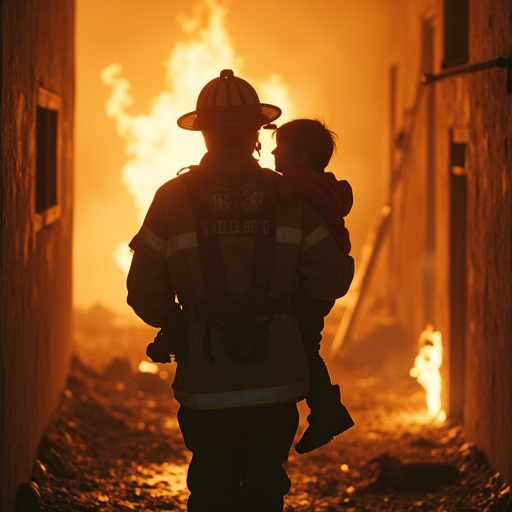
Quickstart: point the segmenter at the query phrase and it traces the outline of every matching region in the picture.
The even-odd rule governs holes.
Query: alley
[[[333,379],[341,385],[344,400],[357,425],[320,450],[300,456],[292,449],[287,467],[292,480],[292,488],[284,503],[286,512],[359,511],[454,511],[497,512],[512,510],[511,490],[488,465],[477,447],[467,441],[457,423],[434,423],[427,417],[424,390],[407,374],[411,355],[400,342],[400,335],[390,325],[377,328],[356,346],[344,347],[343,355],[330,363]],[[173,366],[162,365],[159,375],[136,371],[152,329],[115,327],[106,311],[99,308],[77,316],[77,356],[57,414],[41,444],[33,478],[40,486],[42,511],[157,511],[186,510],[187,491],[185,481],[189,455],[184,446],[176,422],[177,405],[169,391]],[[307,411],[301,403],[301,424],[298,435],[304,430]],[[398,470],[383,454],[399,460],[402,465]],[[458,475],[453,482],[446,471],[456,467]]]

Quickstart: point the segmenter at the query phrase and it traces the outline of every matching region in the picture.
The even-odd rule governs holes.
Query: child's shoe
[[[309,425],[302,437],[296,445],[295,450],[300,454],[312,451],[328,443],[336,436],[354,426],[354,422],[344,405],[341,402],[340,390],[338,385],[332,385],[307,397],[306,401],[311,410],[307,418]]]

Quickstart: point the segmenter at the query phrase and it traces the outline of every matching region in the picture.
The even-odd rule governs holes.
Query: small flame
[[[138,366],[138,371],[141,373],[148,373],[156,375],[159,373],[159,369],[157,365],[153,363],[146,361],[141,361]]]
[[[164,64],[166,89],[154,98],[148,115],[133,115],[128,112],[134,101],[130,93],[130,82],[121,76],[122,65],[114,62],[103,70],[100,78],[111,90],[106,106],[107,116],[115,120],[118,135],[126,141],[125,152],[128,159],[123,168],[123,182],[134,199],[139,216],[138,223],[142,223],[145,214],[158,187],[175,176],[179,169],[198,162],[205,150],[202,137],[178,128],[176,121],[181,115],[194,109],[199,92],[206,83],[218,76],[221,69],[233,69],[236,75],[242,75],[243,59],[235,54],[232,40],[225,27],[227,8],[216,0],[203,0],[194,5],[192,16],[180,15],[178,21],[183,33],[183,39],[175,44],[168,59]],[[254,85],[262,101],[274,103],[290,116],[291,106],[288,90],[279,75],[273,74],[263,81],[248,80]],[[273,158],[270,152],[273,147],[270,130],[261,130],[260,137],[263,149],[259,164],[265,167],[273,167]],[[121,241],[113,252],[113,257],[121,269],[127,273],[131,260],[131,255],[126,241]]]
[[[419,352],[415,359],[414,366],[410,371],[410,375],[418,381],[426,391],[426,403],[429,415],[433,418],[443,422],[446,418],[446,414],[442,407],[441,395],[442,387],[442,380],[440,370],[443,358],[442,334],[438,331],[434,331],[433,326],[427,325],[426,329],[420,334],[418,342]]]

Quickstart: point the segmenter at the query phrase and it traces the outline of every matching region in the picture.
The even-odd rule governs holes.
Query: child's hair
[[[276,142],[280,142],[285,144],[295,151],[306,151],[313,170],[317,172],[323,172],[327,166],[336,148],[337,135],[326,126],[324,122],[316,119],[295,119],[280,126],[275,131]]]

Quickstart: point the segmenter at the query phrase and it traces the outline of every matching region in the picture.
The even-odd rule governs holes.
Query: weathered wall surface
[[[15,491],[20,482],[30,477],[34,458],[41,435],[54,410],[67,375],[72,346],[71,329],[71,271],[73,98],[74,90],[74,2],[67,0],[2,0],[2,81],[1,104],[2,126],[2,171],[0,195],[1,222],[0,285],[1,298],[0,351],[0,383],[1,403],[0,430],[1,442],[0,469],[1,473],[0,510],[12,510]],[[39,231],[35,224],[36,110],[39,87],[53,92],[62,102],[58,118],[61,139],[58,151],[60,159],[60,218]]]
[[[474,75],[468,81],[468,92],[471,114],[470,134],[472,143],[469,150],[468,195],[468,221],[469,227],[468,250],[468,327],[465,408],[465,426],[469,434],[485,451],[497,470],[503,472],[508,482],[512,481],[512,380],[510,376],[512,360],[512,94],[506,94],[506,69],[491,69]],[[512,3],[507,0],[482,0],[472,3],[471,30],[479,35],[478,41],[472,39],[470,50],[473,61],[479,62],[503,56],[512,58]]]
[[[402,170],[392,201],[391,259],[391,289],[397,319],[410,334],[412,343],[428,321],[443,334],[444,357],[442,371],[445,408],[448,414],[461,420],[468,435],[487,455],[491,464],[508,482],[512,481],[512,382],[510,378],[512,317],[512,94],[506,94],[506,69],[495,68],[449,77],[424,86],[420,85],[421,72],[425,70],[425,22],[432,29],[432,73],[442,73],[444,4],[441,0],[427,0],[420,2],[400,2],[405,22],[392,25],[390,36],[390,64],[396,66],[398,79],[395,109],[397,121],[394,151],[394,169]],[[469,65],[495,59],[499,56],[512,57],[512,4],[507,0],[483,0],[469,3]],[[454,167],[451,155],[454,143],[466,145],[465,160],[461,167]],[[419,103],[414,100],[422,86]]]

